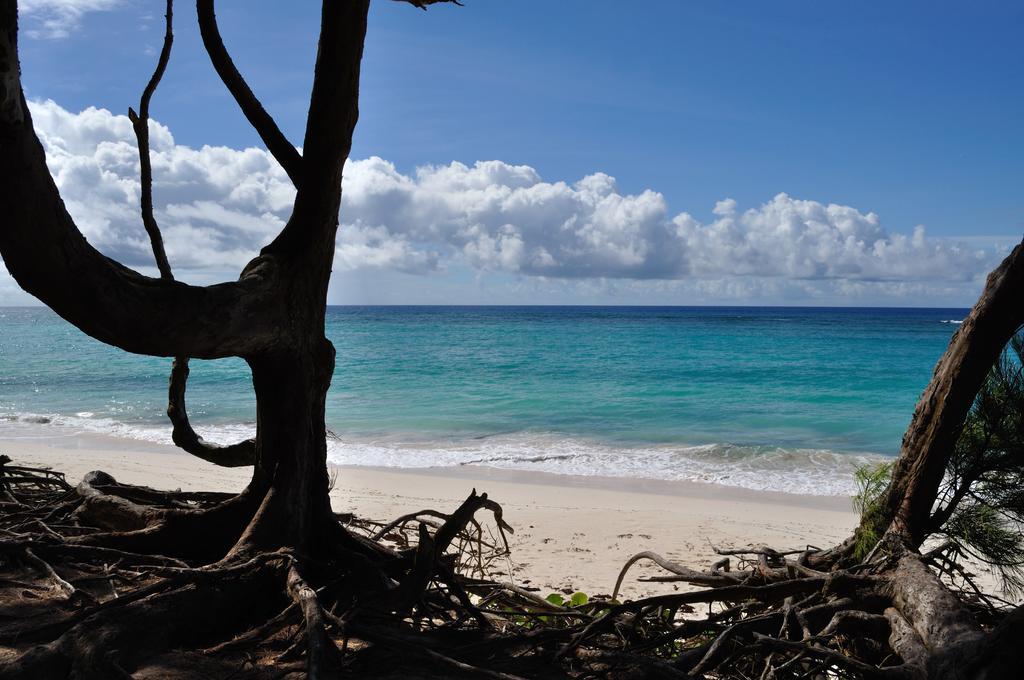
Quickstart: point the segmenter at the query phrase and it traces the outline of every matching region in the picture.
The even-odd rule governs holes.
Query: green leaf
[[[589,600],[588,595],[582,592],[575,592],[571,597],[569,603],[571,607],[577,607],[586,604]]]
[[[562,595],[558,593],[551,593],[545,598],[548,602],[557,606],[562,606],[566,603]]]

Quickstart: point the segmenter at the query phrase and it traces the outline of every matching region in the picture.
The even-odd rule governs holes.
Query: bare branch
[[[625,576],[632,565],[638,561],[645,559],[655,562],[659,566],[675,575],[672,580],[684,581],[688,583],[713,587],[725,586],[739,584],[740,578],[719,571],[707,572],[701,572],[666,559],[656,553],[649,551],[643,551],[632,556],[621,569],[616,581],[611,598],[616,600]]]
[[[880,667],[865,663],[854,658],[812,642],[797,642],[777,639],[754,632],[755,643],[747,648],[753,650],[773,650],[811,656],[825,661],[834,666],[855,671],[865,677],[870,678],[889,678],[903,680],[920,680],[920,669],[905,664],[896,666]]]
[[[26,559],[34,566],[45,574],[53,582],[53,587],[57,592],[62,593],[65,598],[70,598],[76,593],[76,589],[56,572],[51,565],[34,554],[30,548],[25,548],[23,552]]]
[[[20,102],[15,110],[0,102],[0,215],[0,250],[8,270],[20,286],[88,335],[129,352],[159,356],[186,355],[203,358],[251,355],[277,345],[280,336],[270,313],[277,304],[272,294],[278,275],[277,263],[262,257],[250,264],[237,282],[200,287],[146,277],[102,255],[87,242],[68,213],[46,165],[45,154],[31,124],[31,117],[16,78],[17,64],[4,44],[5,31],[0,29],[0,69],[7,65],[11,69],[0,73],[5,85],[18,88],[12,95]]]
[[[307,673],[308,680],[320,680],[324,675],[324,667],[329,658],[337,655],[337,650],[333,642],[325,633],[324,612],[313,589],[306,582],[293,564],[288,568],[287,588],[293,602],[301,608],[305,623],[308,648]]]
[[[235,66],[222,40],[216,20],[213,0],[197,0],[198,19],[203,43],[218,74],[240,107],[246,118],[255,129],[270,152],[281,165],[296,187],[301,182],[302,158],[298,151],[287,139],[256,97]]]
[[[161,278],[168,280],[175,279],[166,255],[159,227],[154,215],[153,204],[153,182],[149,143],[149,108],[152,97],[167,67],[173,41],[173,0],[167,0],[166,13],[166,30],[163,47],[155,70],[142,95],[138,114],[129,108],[129,114],[138,142],[140,159],[141,203],[142,218],[150,240]],[[187,356],[179,356],[174,360],[170,377],[167,413],[172,423],[172,439],[175,444],[187,452],[209,462],[225,467],[251,466],[255,463],[256,453],[255,440],[247,440],[234,445],[224,446],[205,442],[194,430],[190,424],[185,403],[185,393],[189,372]]]
[[[275,318],[284,318],[286,303],[273,294],[281,272],[278,262],[264,256],[249,263],[237,282],[200,287],[144,276],[99,253],[86,240],[67,211],[45,161],[45,152],[35,132],[22,88],[17,51],[17,10],[14,1],[0,1],[0,213],[0,252],[10,273],[20,286],[84,332],[97,339],[130,352],[158,356],[188,356],[204,358],[256,355],[279,345],[282,331]]]
[[[395,1],[406,2],[426,11],[429,5],[441,3],[451,3],[460,6],[465,6],[458,0],[397,0]]]
[[[141,211],[144,226],[149,236],[156,263],[162,279],[170,280],[174,278],[167,258],[159,228],[154,216],[153,201],[153,180],[149,142],[149,106],[153,95],[167,67],[173,42],[173,0],[167,0],[166,9],[166,28],[163,46],[155,70],[143,92],[138,113],[129,108],[129,116],[137,139],[140,159]]]
[[[303,184],[299,186],[293,216],[277,238],[262,252],[315,252],[321,259],[316,266],[329,270],[332,257],[340,205],[342,169],[351,148],[353,134],[358,117],[358,100],[360,69],[370,0],[351,0],[343,3],[325,0],[322,5],[319,44],[303,145]]]
[[[172,439],[178,447],[197,457],[222,467],[242,467],[255,465],[256,456],[256,443],[253,438],[231,445],[223,446],[207,442],[194,431],[188,418],[185,400],[185,394],[189,370],[188,357],[179,357],[173,362],[169,385],[167,414],[172,423]]]

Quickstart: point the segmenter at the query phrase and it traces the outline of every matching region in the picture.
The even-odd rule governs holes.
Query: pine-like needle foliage
[[[948,466],[946,478],[939,495],[937,509],[932,516],[933,532],[948,539],[957,551],[975,558],[995,568],[1002,576],[1008,593],[1024,593],[1024,442],[1024,335],[1017,333],[988,376],[975,400]]]
[[[987,377],[975,400],[948,466],[931,521],[931,535],[949,541],[952,547],[950,557],[969,556],[996,569],[1003,579],[1005,591],[1010,594],[1024,594],[1024,334],[1018,333],[1011,341]],[[888,522],[881,500],[891,478],[892,462],[859,468],[854,476],[859,490],[853,500],[862,521],[857,533],[856,557],[863,558],[877,543]]]
[[[887,524],[884,520],[884,510],[881,506],[881,498],[888,485],[892,475],[893,463],[888,462],[875,465],[864,465],[855,471],[855,481],[859,490],[853,498],[854,507],[862,519],[860,526],[856,534],[855,556],[859,559],[867,555],[882,537],[882,532]]]

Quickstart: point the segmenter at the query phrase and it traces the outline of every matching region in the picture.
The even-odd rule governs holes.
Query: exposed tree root
[[[422,511],[385,524],[339,515],[329,549],[312,556],[285,549],[244,555],[227,551],[240,530],[236,524],[216,558],[179,548],[187,533],[167,530],[169,518],[203,517],[233,503],[252,512],[252,502],[215,494],[169,493],[117,484],[109,475],[93,473],[73,488],[58,473],[0,464],[0,486],[7,499],[0,520],[0,642],[12,652],[0,658],[0,676],[14,678],[188,677],[187,669],[211,665],[234,677],[482,677],[503,679],[560,677],[873,678],[995,678],[1010,665],[1006,641],[1021,635],[1022,614],[949,589],[929,563],[941,563],[941,548],[922,556],[895,545],[882,546],[869,563],[847,565],[843,549],[778,551],[765,546],[717,550],[724,557],[708,570],[693,570],[650,552],[638,553],[622,568],[615,595],[632,564],[646,558],[670,573],[653,579],[682,582],[698,588],[633,601],[593,600],[579,606],[559,605],[512,584],[486,580],[489,562],[507,553],[502,532],[511,531],[495,502],[474,491],[455,512]],[[150,531],[154,545],[131,550],[89,544]],[[485,539],[486,524],[475,516],[481,509],[492,512],[499,539]],[[87,505],[101,507],[102,527],[97,527]],[[136,529],[118,533],[119,521]],[[140,517],[153,524],[139,529]]]

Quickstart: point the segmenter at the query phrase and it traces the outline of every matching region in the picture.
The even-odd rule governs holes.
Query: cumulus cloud
[[[68,37],[78,25],[86,13],[111,10],[122,4],[124,0],[22,0],[18,4],[21,15],[29,19],[28,35],[37,38],[59,39]]]
[[[267,153],[257,149],[236,150],[220,147],[191,148],[177,144],[165,126],[151,122],[152,163],[155,177],[156,215],[162,227],[168,253],[177,268],[192,269],[240,267],[284,225],[294,193],[287,177]],[[74,115],[51,101],[29,104],[36,129],[46,151],[48,164],[68,208],[88,240],[105,253],[135,268],[152,264],[152,256],[145,232],[140,229],[139,208],[138,153],[129,118],[91,107]]]
[[[760,206],[740,212],[735,200],[721,200],[713,207],[714,221],[702,223],[686,212],[672,217],[663,195],[649,190],[632,196],[620,193],[613,177],[597,173],[572,184],[543,181],[534,169],[495,161],[422,167],[411,176],[400,173],[393,164],[376,157],[348,164],[343,219],[386,228],[395,236],[426,243],[478,269],[566,279],[604,278],[641,280],[771,278],[858,281],[970,281],[985,273],[993,263],[993,252],[927,236],[919,225],[910,236],[886,231],[877,215],[846,206],[796,199],[782,193]]]
[[[347,163],[335,270],[371,269],[420,274],[457,269],[534,281],[595,282],[610,296],[639,289],[687,292],[703,299],[758,299],[764,292],[813,299],[819,296],[863,296],[884,290],[899,297],[923,290],[945,290],[980,280],[995,263],[997,252],[927,236],[922,226],[907,235],[886,230],[878,216],[854,208],[778,195],[764,204],[744,210],[732,199],[719,200],[706,223],[686,213],[672,214],[663,195],[651,190],[625,195],[610,176],[597,172],[573,183],[546,181],[531,167],[495,161],[422,167],[408,175],[379,157]],[[289,214],[294,192],[286,175],[263,149],[198,148],[176,144],[168,129],[154,122],[151,130],[157,219],[162,225],[169,256],[176,269],[197,274],[238,269],[280,230]],[[152,256],[138,217],[137,151],[129,119],[98,108],[72,114],[50,100],[29,105],[51,169],[69,209],[90,241],[104,252],[134,267],[151,267]]]

